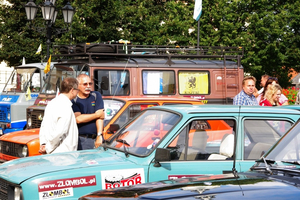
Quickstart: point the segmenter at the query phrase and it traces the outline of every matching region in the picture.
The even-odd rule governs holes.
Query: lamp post
[[[43,5],[40,6],[42,11],[43,18],[46,22],[46,26],[42,28],[32,26],[34,30],[39,31],[37,32],[42,32],[46,31],[47,56],[47,60],[49,59],[50,53],[51,39],[53,31],[55,31],[57,35],[58,34],[63,33],[69,31],[68,27],[72,22],[73,17],[75,12],[75,10],[71,5],[69,2],[61,9],[63,14],[64,21],[67,25],[67,29],[61,29],[53,27],[54,24],[57,16],[57,10],[55,6],[55,1],[57,0],[46,0]],[[34,0],[29,0],[29,2],[24,6],[25,8],[27,19],[30,23],[32,25],[37,13],[38,7],[33,1]]]

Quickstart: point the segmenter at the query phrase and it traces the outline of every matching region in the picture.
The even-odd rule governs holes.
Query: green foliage
[[[252,74],[259,80],[262,74],[268,74],[279,78],[281,86],[287,88],[290,84],[288,75],[291,68],[299,72],[300,48],[300,0],[262,0],[258,1],[248,0],[212,0],[203,2],[203,9],[200,21],[200,46],[239,46],[244,47],[245,52],[242,62],[245,72]],[[75,0],[71,2],[76,11],[70,32],[53,36],[51,44],[73,44],[87,42],[104,42],[121,39],[130,40],[133,44],[197,46],[198,23],[193,18],[194,0],[177,1],[171,0],[164,2],[156,0]],[[0,42],[2,46],[0,53],[0,60],[8,61],[11,66],[20,64],[24,56],[27,62],[39,62],[46,55],[46,40],[45,35],[32,30],[27,25],[24,6],[28,1],[11,0],[12,7],[0,6]],[[60,10],[55,25],[58,29],[65,27]],[[40,9],[34,24],[39,27],[44,27]],[[44,44],[42,57],[34,54],[40,43]],[[63,7],[66,2],[57,0],[55,5],[59,8]],[[37,5],[41,4],[44,0],[34,0]]]

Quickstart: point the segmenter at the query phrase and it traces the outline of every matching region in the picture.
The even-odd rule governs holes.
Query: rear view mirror
[[[113,133],[119,130],[120,128],[121,127],[117,124],[111,124],[109,129],[111,133]]]

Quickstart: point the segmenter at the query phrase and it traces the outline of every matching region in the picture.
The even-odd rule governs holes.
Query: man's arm
[[[100,118],[96,120],[97,133],[100,134],[98,133],[103,133],[104,127],[104,117],[105,119],[104,109],[101,109],[95,112],[99,112],[100,116]],[[103,136],[101,135],[97,135],[97,137],[95,143],[95,148],[99,147],[103,142]]]
[[[75,113],[76,122],[77,124],[90,122],[90,121],[98,119],[104,114],[99,110],[94,113],[90,114],[83,114],[80,112],[75,112],[74,115]]]
[[[42,126],[41,126],[39,134],[40,143],[40,147],[39,152],[40,154],[44,154],[48,153],[46,151],[46,147],[45,145],[46,141],[44,136],[44,132]]]
[[[233,105],[238,105],[238,96],[235,96],[233,99]]]
[[[49,133],[47,133],[47,128],[46,128],[44,123],[45,123],[47,122],[43,121],[49,119],[46,116],[48,115],[47,112],[47,106],[44,113],[46,114],[44,115],[44,120],[42,121],[39,133],[40,148],[39,151],[40,154],[46,154],[47,152],[46,153],[46,148],[45,143],[46,145],[46,140],[45,136]]]

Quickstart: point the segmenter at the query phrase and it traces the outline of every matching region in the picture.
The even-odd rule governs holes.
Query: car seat
[[[232,158],[234,151],[234,134],[225,134],[222,139],[221,142],[219,152],[219,154],[211,154],[208,158],[208,160],[225,160],[229,158]]]

